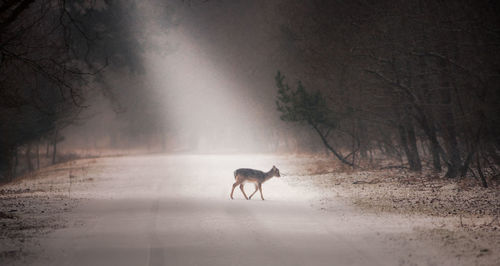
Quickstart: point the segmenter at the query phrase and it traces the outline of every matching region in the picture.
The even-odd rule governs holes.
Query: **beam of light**
[[[160,97],[164,112],[163,117],[167,130],[171,148],[179,150],[186,150],[200,152],[247,152],[260,145],[256,139],[252,102],[248,100],[244,90],[249,89],[224,73],[220,62],[205,49],[201,40],[191,36],[189,29],[181,26],[169,29],[165,35],[152,35],[146,41],[157,49],[147,49],[144,59],[149,82],[158,89],[156,97]],[[164,32],[167,30],[155,24],[150,24],[148,32]],[[139,16],[148,17],[146,13]]]

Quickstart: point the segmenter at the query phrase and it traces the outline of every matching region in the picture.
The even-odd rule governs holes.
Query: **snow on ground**
[[[315,207],[329,212],[334,211],[338,201],[353,206],[364,215],[374,215],[382,217],[396,216],[410,222],[412,232],[400,234],[399,239],[410,243],[420,241],[429,242],[441,251],[440,257],[445,261],[453,261],[452,256],[465,265],[498,265],[500,261],[500,192],[498,185],[493,182],[490,183],[491,188],[485,189],[478,186],[476,181],[471,178],[459,179],[454,180],[441,177],[436,173],[424,170],[420,173],[409,172],[405,169],[358,171],[339,169],[338,163],[322,158],[309,163],[306,173],[296,169],[293,178],[288,179],[291,186],[311,186],[317,188],[316,193],[320,198],[313,203]]]
[[[13,265],[283,265],[496,265],[499,244],[459,256],[448,248],[445,241],[450,241],[460,249],[471,251],[458,233],[450,236],[457,239],[434,237],[441,229],[455,232],[453,227],[443,228],[437,217],[375,211],[353,205],[357,188],[337,185],[336,174],[315,173],[319,161],[328,164],[324,159],[295,156],[246,155],[150,155],[82,160],[45,169],[32,177],[1,187],[1,212],[0,221],[2,228],[0,243],[0,259]],[[280,168],[283,177],[272,179],[263,185],[265,202],[258,197],[246,202],[239,190],[235,190],[235,200],[229,200],[230,187],[234,181],[233,171],[241,166],[269,171],[273,164]],[[19,227],[15,224],[39,225],[36,230]],[[253,185],[246,185],[247,194],[253,191]]]

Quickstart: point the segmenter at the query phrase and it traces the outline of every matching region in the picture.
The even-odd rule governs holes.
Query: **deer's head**
[[[272,175],[276,177],[280,177],[280,173],[278,168],[275,168],[277,167],[273,165],[272,170],[271,168]]]

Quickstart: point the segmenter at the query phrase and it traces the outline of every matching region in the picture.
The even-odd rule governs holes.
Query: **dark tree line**
[[[39,165],[40,144],[46,144],[46,156],[51,146],[51,160],[53,164],[56,160],[57,144],[65,138],[60,133],[64,128],[79,121],[82,110],[88,106],[86,99],[91,95],[98,93],[107,95],[109,99],[113,99],[113,93],[102,74],[111,65],[138,69],[139,63],[137,57],[139,43],[126,31],[131,28],[126,26],[131,17],[127,14],[135,8],[135,1],[107,1],[101,2],[82,0],[73,1],[57,0],[27,0],[17,1],[5,0],[0,3],[0,164],[0,179],[7,179],[12,177],[18,162],[18,154],[22,149],[28,170],[33,170],[32,153],[36,150],[37,164]]]
[[[369,160],[373,153],[403,159],[410,170],[419,171],[427,164],[438,173],[445,168],[447,177],[453,178],[469,174],[477,178],[483,186],[487,186],[487,178],[497,177],[500,163],[500,89],[500,50],[499,5],[492,1],[396,1],[314,1],[290,1],[280,8],[283,20],[281,28],[283,53],[288,57],[291,66],[286,69],[293,77],[302,81],[297,88],[289,88],[280,72],[276,78],[278,90],[278,107],[284,121],[305,122],[317,133],[327,148],[342,162],[354,166]]]

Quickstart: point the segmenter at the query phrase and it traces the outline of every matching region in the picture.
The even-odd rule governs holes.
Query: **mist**
[[[79,1],[58,6],[46,0],[31,6],[27,3],[19,7],[24,13],[13,12],[6,22],[4,72],[5,87],[14,89],[3,94],[4,146],[2,169],[16,172],[19,154],[24,154],[27,165],[23,171],[33,169],[31,154],[35,147],[38,166],[41,145],[53,165],[59,157],[79,157],[134,153],[308,153],[329,155],[350,167],[371,167],[374,161],[395,160],[415,171],[421,171],[424,160],[432,161],[432,168],[439,172],[445,168],[449,177],[464,176],[475,155],[490,162],[497,161],[498,127],[498,76],[495,58],[498,40],[495,30],[480,25],[496,25],[497,17],[488,3],[410,3],[384,1],[375,5],[314,1],[147,1]],[[54,45],[37,46],[41,41]],[[4,7],[10,15],[10,4]],[[28,29],[19,34],[20,27]]]
[[[418,1],[396,0],[360,1],[296,0],[10,0],[0,2],[0,260],[3,265],[439,265],[497,265],[500,260],[500,193],[500,4],[490,0]]]
[[[140,71],[113,66],[106,70],[104,78],[117,98],[111,101],[105,99],[97,101],[84,111],[94,116],[81,124],[67,129],[68,134],[77,136],[70,137],[65,145],[68,149],[83,148],[90,146],[133,148],[145,148],[162,151],[217,152],[275,152],[278,141],[277,136],[284,126],[276,112],[274,74],[279,65],[275,61],[279,43],[272,35],[274,26],[269,23],[269,12],[276,5],[260,1],[214,1],[202,2],[164,1],[138,1],[136,9],[128,20],[130,38],[138,40],[140,45],[130,53],[138,54]],[[99,135],[92,137],[96,145],[82,142],[78,132],[94,132],[95,123],[101,123]]]

